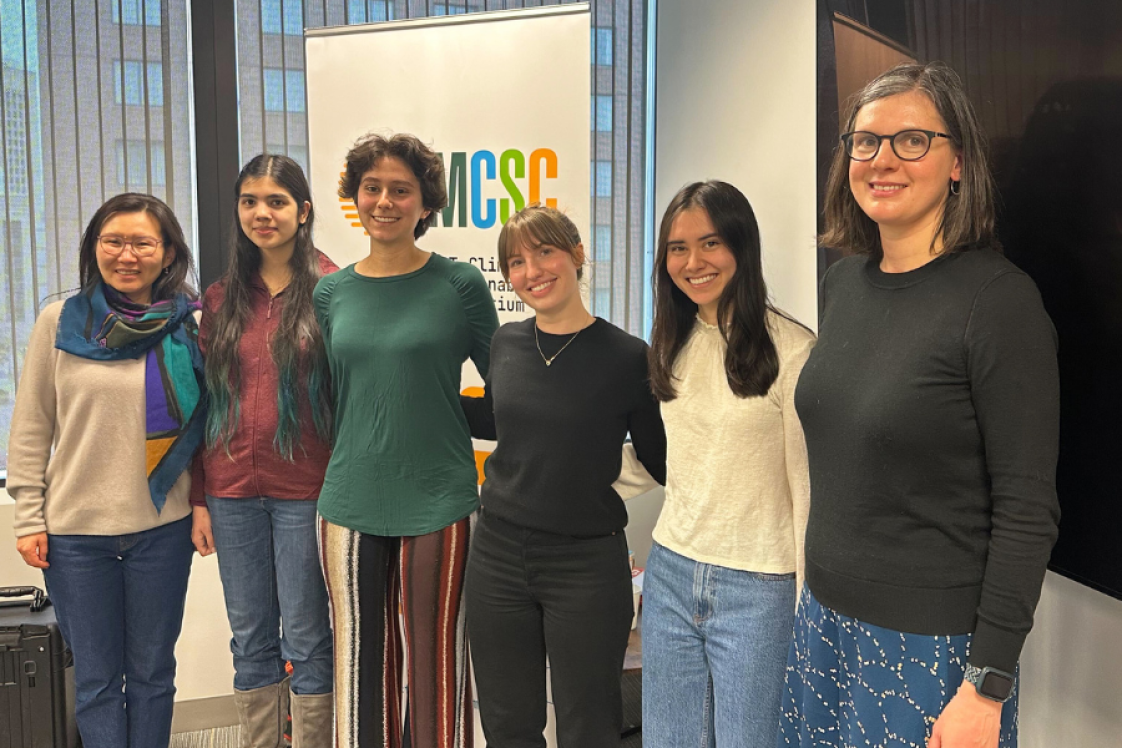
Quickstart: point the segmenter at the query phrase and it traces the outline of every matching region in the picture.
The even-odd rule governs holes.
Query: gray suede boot
[[[329,692],[324,694],[313,694],[303,695],[291,693],[292,732],[292,748],[330,748],[333,744],[334,712],[333,693]]]
[[[234,698],[239,718],[240,730],[240,748],[283,748],[287,745],[284,736],[289,707],[289,678],[279,683],[255,689],[234,691]]]

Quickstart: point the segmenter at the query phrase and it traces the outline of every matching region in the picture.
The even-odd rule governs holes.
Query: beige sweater
[[[54,343],[63,301],[47,306],[36,321],[26,353],[13,412],[8,459],[7,491],[16,501],[14,528],[17,537],[46,531],[52,534],[115,535],[139,532],[175,521],[191,514],[188,499],[191,478],[187,470],[169,491],[164,509],[157,515],[147,484],[145,450],[145,358],[95,362],[55,349]]]
[[[769,312],[769,325],[780,361],[779,376],[764,397],[737,398],[729,388],[724,365],[726,345],[718,329],[699,320],[675,364],[677,398],[661,405],[668,442],[666,500],[652,537],[664,547],[696,561],[739,570],[781,574],[797,571],[800,585],[803,574],[803,546],[809,507],[809,482],[805,442],[793,399],[798,377],[816,339],[810,331],[776,314]]]

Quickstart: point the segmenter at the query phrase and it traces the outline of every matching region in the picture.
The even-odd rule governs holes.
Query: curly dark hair
[[[413,135],[400,133],[387,137],[373,132],[360,138],[346,155],[346,169],[340,180],[338,194],[340,198],[355,200],[364,174],[385,157],[393,157],[402,161],[410,168],[420,185],[424,209],[430,210],[428,216],[420,220],[414,229],[414,238],[420,238],[437,220],[437,212],[448,205],[447,188],[443,161],[434,151]]]

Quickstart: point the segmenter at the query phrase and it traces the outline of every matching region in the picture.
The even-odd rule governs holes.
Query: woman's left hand
[[[196,549],[201,556],[206,556],[215,552],[215,547],[208,507],[196,505],[192,507],[192,541]]]
[[[931,737],[927,744],[928,748],[998,748],[1001,720],[1002,704],[982,697],[971,683],[964,682],[935,722]]]

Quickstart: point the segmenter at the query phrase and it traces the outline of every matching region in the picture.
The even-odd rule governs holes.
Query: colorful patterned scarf
[[[120,360],[146,357],[145,393],[146,401],[146,466],[151,498],[158,512],[163,508],[168,492],[190,463],[203,438],[206,415],[203,360],[197,344],[198,328],[193,313],[201,305],[181,294],[172,299],[148,305],[137,304],[104,283],[98,283],[94,288],[67,299],[63,307],[55,343],[57,349],[91,360]]]

